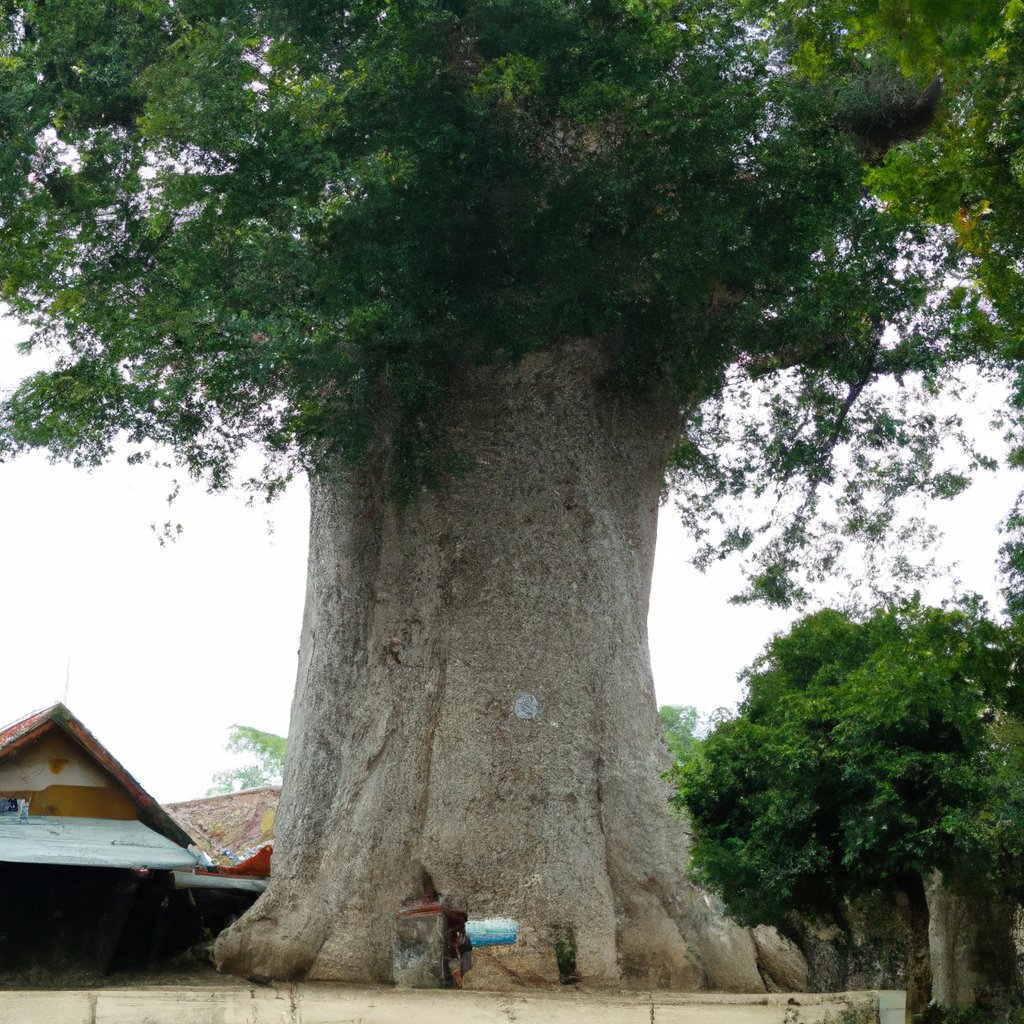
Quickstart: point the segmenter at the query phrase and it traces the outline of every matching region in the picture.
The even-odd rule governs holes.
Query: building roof
[[[210,856],[218,865],[226,866],[234,863],[237,857],[262,846],[273,839],[277,806],[281,790],[279,786],[268,786],[169,804],[164,809],[194,837],[196,845]],[[223,855],[224,849],[236,854],[234,858]]]
[[[149,828],[142,821],[43,816],[24,818],[0,815],[0,860],[7,862],[121,868],[148,868],[169,870],[195,867],[196,857],[175,842]]]
[[[84,750],[96,765],[126,797],[135,808],[140,822],[155,832],[181,847],[186,847],[194,841],[163,809],[156,801],[61,702],[32,714],[0,730],[0,760],[34,742],[52,730],[59,730]]]

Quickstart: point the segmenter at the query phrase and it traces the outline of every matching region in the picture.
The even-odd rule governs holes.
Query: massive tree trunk
[[[658,500],[667,456],[678,430],[678,412],[657,394],[615,396],[602,387],[608,359],[600,346],[576,341],[509,366],[472,368],[456,383],[446,425],[448,444],[475,457],[477,467],[400,507],[390,500],[380,462],[357,472],[312,480],[309,576],[284,788],[277,823],[273,881],[264,896],[216,945],[219,967],[249,976],[390,981],[395,914],[404,900],[435,890],[472,917],[507,916],[520,921],[521,943],[497,962],[507,981],[558,981],[557,951],[574,951],[576,977],[595,984],[761,988],[752,952],[682,879],[685,852],[681,827],[668,813],[646,629]]]

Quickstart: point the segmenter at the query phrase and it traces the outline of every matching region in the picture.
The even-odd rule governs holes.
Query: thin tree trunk
[[[435,889],[470,917],[509,916],[520,921],[520,943],[496,962],[507,983],[558,981],[556,953],[574,950],[576,977],[595,984],[760,988],[753,955],[681,877],[686,854],[679,825],[670,817],[645,629],[663,467],[678,430],[677,410],[655,396],[613,397],[602,390],[606,351],[578,341],[509,366],[474,368],[458,383],[447,424],[449,445],[476,457],[477,468],[400,508],[388,499],[380,466],[311,482],[312,521],[306,606],[271,886],[252,910],[218,940],[219,967],[248,976],[390,981],[395,914],[404,900]]]

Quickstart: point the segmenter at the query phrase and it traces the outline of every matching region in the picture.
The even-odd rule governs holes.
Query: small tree
[[[215,773],[207,795],[217,795],[256,787],[282,784],[287,739],[278,735],[261,731],[252,727],[235,724],[231,728],[225,749],[231,753],[252,755],[254,760],[241,766]]]
[[[722,723],[702,744],[699,756],[677,772],[681,801],[690,813],[697,835],[693,857],[702,877],[740,922],[785,925],[793,912],[841,919],[844,901],[878,891],[889,893],[904,910],[908,934],[908,1007],[916,1013],[929,1000],[928,912],[923,879],[935,869],[958,888],[1015,879],[1021,848],[1022,785],[1012,766],[1019,760],[1012,705],[1015,668],[1011,633],[987,619],[978,601],[945,611],[912,603],[859,618],[828,609],[809,616],[775,639],[745,675],[748,691],[738,719]]]

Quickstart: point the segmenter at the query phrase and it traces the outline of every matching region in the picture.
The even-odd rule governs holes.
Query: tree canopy
[[[1024,6],[1017,0],[951,0],[947,2],[878,0],[850,5],[832,1],[811,5],[795,0],[784,0],[769,15],[792,42],[795,65],[810,79],[827,75],[841,88],[865,67],[891,70],[877,77],[873,89],[877,98],[890,90],[894,70],[922,85],[930,79],[942,79],[943,93],[932,130],[874,163],[867,184],[892,207],[953,229],[966,259],[962,273],[1001,314],[1002,325],[1010,330],[1000,339],[1019,359],[1022,300],[1020,261],[1024,255],[1022,146],[1024,139]],[[875,136],[893,127],[876,121]],[[867,106],[860,114],[873,118]]]
[[[231,753],[251,755],[252,760],[242,766],[215,772],[207,795],[215,795],[233,792],[237,790],[272,785],[280,785],[282,781],[287,740],[283,737],[247,726],[235,724],[231,728],[228,742],[225,749]]]
[[[811,543],[820,487],[846,479],[831,523],[847,537],[878,538],[891,524],[894,498],[910,489],[941,498],[961,490],[967,477],[935,461],[939,445],[960,423],[904,396],[935,397],[963,361],[1016,356],[1003,326],[1019,322],[1014,206],[1020,183],[1007,104],[1018,102],[1012,60],[1020,29],[1019,4],[975,18],[961,45],[920,26],[933,4],[918,2],[912,35],[895,27],[896,5],[610,0],[361,0],[345,5],[225,0],[4,0],[0,41],[0,298],[35,329],[31,347],[53,350],[53,368],[32,376],[0,404],[0,457],[34,446],[88,465],[107,457],[120,437],[139,461],[165,443],[191,472],[224,487],[240,448],[255,442],[269,460],[258,486],[273,493],[294,469],[362,461],[373,446],[387,451],[394,493],[406,497],[474,458],[445,444],[441,415],[456,366],[504,360],[578,336],[612,347],[618,358],[609,388],[666,388],[686,414],[673,468],[690,490],[690,526],[726,550],[761,546],[764,564],[753,591],[783,603],[801,595],[790,574]],[[741,492],[775,497],[787,514],[780,533],[727,523],[708,533],[719,506]],[[964,136],[962,102],[988,116],[982,143]],[[963,89],[937,106],[936,70]],[[829,573],[843,539],[819,551],[816,572]],[[986,155],[998,152],[1002,170],[985,178]],[[949,228],[952,192],[966,196]]]
[[[808,616],[774,639],[746,674],[747,694],[736,719],[722,723],[702,742],[699,756],[677,772],[680,795],[695,827],[694,860],[702,876],[741,922],[786,924],[792,912],[842,919],[843,902],[876,891],[909,891],[934,869],[960,888],[1020,886],[1024,792],[1021,781],[1019,641],[1013,628],[994,624],[975,601],[945,610],[911,604],[858,618],[829,609]]]

